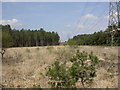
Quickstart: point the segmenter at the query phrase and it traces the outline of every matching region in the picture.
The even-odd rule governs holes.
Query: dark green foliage
[[[11,30],[12,32],[10,25],[2,26],[0,24],[0,26],[2,29],[2,48],[6,48],[10,47],[14,45],[13,39],[11,35]]]
[[[61,64],[59,61],[55,61],[53,65],[50,67],[49,68],[49,69],[46,75],[50,77],[51,81],[51,82],[48,83],[53,87],[51,88],[71,88],[75,87],[74,83],[75,84],[74,80],[72,80],[72,78],[66,66],[66,63]]]
[[[72,58],[70,60],[73,64],[71,68],[71,73],[73,74],[72,77],[73,75],[75,79],[79,80],[80,77],[81,81],[82,84],[84,88],[85,86],[84,87],[85,83],[91,83],[93,79],[93,77],[97,76],[96,75],[96,72],[95,67],[97,63],[98,65],[98,58],[91,53],[92,54],[89,54],[83,51],[84,52],[81,52],[77,51],[76,55]]]
[[[2,48],[6,48],[10,47],[14,45],[13,39],[9,33],[7,32],[2,32]]]
[[[30,30],[30,29],[28,30],[24,29],[18,30],[14,29],[12,30],[10,26],[11,25],[4,25],[6,26],[0,25],[2,28],[2,37],[3,35],[2,40],[3,40],[2,44],[3,42],[3,47],[7,47],[5,48],[12,47],[21,47],[21,46],[23,47],[28,46],[26,47],[31,46],[39,46],[54,45],[58,45],[60,37],[59,36],[57,33],[58,32],[49,32],[43,31],[45,30],[41,28],[40,30]]]
[[[0,34],[0,40],[2,40],[1,47],[2,45],[2,51],[0,51],[0,52],[2,56],[2,59],[4,54],[5,54],[6,48],[10,47],[14,45],[14,43],[13,39],[11,35],[11,30],[10,25],[8,25],[4,26],[0,25],[0,28],[5,29],[1,31],[3,32]]]
[[[69,39],[66,44],[70,46],[73,46],[77,44],[74,40]]]
[[[80,79],[80,81],[84,88],[86,85],[90,85],[93,81],[93,79],[96,75],[96,71],[95,67],[97,63],[98,65],[98,59],[97,57],[92,54],[94,53],[89,54],[85,52],[81,52],[77,51],[76,55],[71,58],[70,57],[70,62],[72,63],[71,67],[67,67],[66,64],[66,62],[62,63],[58,62],[60,61],[55,61],[53,65],[52,63],[52,67],[51,65],[48,70],[46,75],[52,80],[48,83],[54,88],[76,88],[76,84]]]
[[[111,33],[109,28],[108,28],[104,31],[102,31],[96,32],[92,34],[84,34],[75,36],[71,39],[70,40],[73,40],[71,41],[76,42],[75,46],[76,44],[79,45],[105,45],[110,46],[111,44]],[[120,31],[118,31],[114,33],[114,46],[120,46]],[[69,40],[67,41],[69,42]]]

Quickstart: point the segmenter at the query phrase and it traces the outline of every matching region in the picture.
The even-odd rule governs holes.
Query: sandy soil
[[[99,57],[100,62],[97,68],[97,77],[95,77],[94,82],[92,85],[92,88],[117,88],[118,86],[118,47],[114,47],[88,46],[81,46],[74,48],[72,48],[68,46],[52,46],[54,47],[48,46],[44,46],[46,47],[29,47],[11,48],[7,49],[7,50],[2,61],[2,83],[3,87],[21,87],[28,88],[26,87],[32,88],[35,86],[39,86],[39,85],[43,88],[50,88],[50,86],[48,84],[49,79],[45,76],[46,71],[47,67],[51,65],[56,59],[58,59],[62,61],[66,61],[72,56],[75,54],[76,50],[85,51],[89,53],[92,51],[93,53]],[[82,87],[79,85],[77,85],[78,88]]]

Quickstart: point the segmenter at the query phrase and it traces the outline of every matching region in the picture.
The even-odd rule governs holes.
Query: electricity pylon
[[[117,1],[114,0],[114,2],[110,2],[109,5],[109,27],[111,34],[111,46],[113,46],[114,42],[114,34],[118,31],[120,31],[120,0],[115,0]]]

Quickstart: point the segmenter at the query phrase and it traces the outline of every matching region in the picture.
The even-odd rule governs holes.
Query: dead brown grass
[[[43,88],[48,88],[50,87],[47,83],[49,80],[45,75],[47,67],[51,65],[56,59],[63,61],[67,61],[69,58],[75,54],[76,50],[85,51],[89,53],[92,51],[93,51],[93,53],[99,57],[100,61],[100,62],[97,68],[97,76],[95,79],[93,85],[92,83],[92,88],[106,88],[106,87],[110,88],[114,88],[118,87],[118,75],[115,74],[119,71],[117,69],[118,57],[118,47],[111,47],[85,46],[80,46],[76,48],[72,48],[67,46],[47,46],[45,47],[29,47],[13,48],[9,48],[6,52],[3,60],[2,75],[3,80],[2,82],[4,87],[27,87],[31,88],[34,86],[39,86],[39,85]],[[80,87],[79,84],[78,87]]]

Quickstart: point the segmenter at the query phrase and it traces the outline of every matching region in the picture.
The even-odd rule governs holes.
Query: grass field
[[[28,47],[12,48],[8,48],[4,56],[2,63],[2,83],[4,87],[27,87],[31,88],[35,87],[39,87],[39,85],[43,88],[50,88],[50,87],[47,82],[50,80],[45,76],[45,75],[47,68],[57,59],[61,61],[66,61],[71,57],[74,55],[77,50],[84,51],[88,52],[89,53],[92,51],[98,57],[100,61],[99,65],[97,67],[97,78],[96,76],[92,85],[92,88],[117,88],[118,86],[118,66],[117,68],[118,62],[118,48],[120,47],[112,47],[94,46],[80,46],[76,47],[62,46],[45,46],[43,47]],[[77,87],[81,88],[81,87],[80,83],[77,83]],[[69,63],[68,64],[69,66]]]

